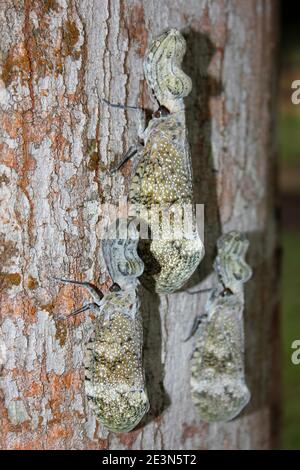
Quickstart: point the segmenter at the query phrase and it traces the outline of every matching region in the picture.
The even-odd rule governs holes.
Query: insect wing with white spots
[[[116,291],[107,293],[102,300],[98,315],[96,319],[95,330],[86,348],[85,367],[86,372],[85,383],[87,398],[97,418],[107,429],[117,432],[127,432],[133,429],[141,420],[149,408],[149,402],[145,386],[142,351],[143,343],[143,335],[137,277],[143,272],[143,264],[137,254],[138,233],[134,225],[130,225],[130,220],[118,219],[116,224],[108,228],[107,237],[103,242],[103,253],[110,273],[115,286],[120,287]],[[128,229],[126,237],[113,238],[116,226],[118,231],[124,228]]]
[[[218,284],[211,294],[206,305],[204,320],[200,325],[196,334],[195,345],[191,360],[191,390],[193,403],[201,419],[208,422],[221,421],[229,421],[238,415],[250,400],[250,393],[245,381],[244,360],[244,343],[243,322],[244,300],[243,284],[250,278],[252,271],[244,259],[249,243],[243,234],[233,231],[220,238],[217,243],[218,253],[214,266],[219,276]]]
[[[102,302],[99,317],[96,321],[95,331],[86,348],[85,365],[86,370],[85,381],[86,396],[97,418],[108,430],[116,432],[128,432],[136,426],[147,412],[149,408],[149,403],[145,386],[142,356],[143,335],[140,312],[140,305],[136,289],[129,289],[125,291],[113,292],[106,295]]]

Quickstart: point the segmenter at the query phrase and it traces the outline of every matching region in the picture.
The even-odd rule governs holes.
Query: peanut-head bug
[[[244,364],[244,339],[243,326],[244,292],[243,284],[249,280],[252,274],[252,270],[244,259],[249,243],[244,235],[236,231],[232,231],[219,238],[217,246],[218,253],[213,267],[218,275],[218,284],[210,295],[196,333],[195,345],[191,360],[191,387],[192,399],[196,409],[202,420],[209,422],[230,420],[237,416],[250,400],[250,393],[245,381]]]
[[[85,393],[94,413],[97,418],[108,430],[116,432],[129,432],[139,423],[149,408],[149,403],[145,385],[142,357],[143,337],[138,289],[138,278],[143,271],[143,264],[137,253],[138,233],[134,224],[128,219],[119,219],[108,228],[103,245],[103,253],[113,284],[109,292],[102,297],[95,287],[90,284],[61,279],[62,282],[69,282],[82,285],[87,288],[93,297],[93,302],[72,313],[74,315],[91,308],[96,317],[94,331],[86,346],[85,361]]]
[[[133,175],[131,181],[128,200],[130,209],[130,215],[145,218],[149,225],[151,234],[150,238],[141,238],[138,249],[145,266],[141,281],[146,287],[161,293],[169,293],[181,288],[194,272],[204,255],[204,246],[197,232],[195,212],[193,206],[193,195],[191,158],[186,129],[184,99],[190,92],[192,87],[191,79],[182,71],[181,64],[186,48],[185,40],[177,29],[169,29],[152,41],[145,55],[144,66],[145,77],[154,97],[159,104],[159,108],[153,115],[147,127],[141,136],[143,143],[134,153],[127,152],[121,164],[134,154]],[[185,211],[188,206],[193,210],[187,215],[191,218],[189,234],[185,229]],[[166,230],[163,221],[164,217],[168,217],[170,222]],[[153,211],[158,212],[158,218],[153,218]],[[182,229],[179,235],[178,224]]]

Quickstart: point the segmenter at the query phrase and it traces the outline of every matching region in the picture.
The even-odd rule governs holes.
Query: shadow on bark
[[[159,308],[160,308],[160,298],[158,294],[150,292],[143,288],[141,298],[141,304],[144,338],[144,344],[143,359],[146,381],[146,385],[150,403],[150,408],[149,412],[140,423],[139,427],[142,427],[161,416],[164,411],[170,404],[170,399],[164,388],[164,379],[165,373],[162,361],[162,341],[161,320]]]
[[[278,276],[280,271],[281,255],[279,247],[274,251],[267,247],[270,242],[267,238],[265,231],[246,232],[249,243],[249,250],[247,256],[249,264],[252,268],[253,272],[252,278],[245,286],[244,332],[245,336],[245,372],[247,384],[251,393],[251,400],[242,415],[250,415],[262,409],[269,409],[271,421],[271,448],[278,448],[280,439],[280,432],[282,415],[281,410],[281,378],[280,339],[277,334],[280,329],[280,314]],[[269,250],[270,256],[265,256]],[[269,292],[273,292],[271,298]]]
[[[206,278],[212,272],[212,265],[215,255],[216,242],[222,232],[220,222],[217,195],[216,171],[213,166],[212,149],[212,130],[211,115],[209,107],[210,98],[219,95],[222,90],[222,84],[208,74],[208,67],[215,52],[215,48],[208,36],[190,29],[183,32],[187,43],[187,49],[183,64],[183,69],[192,78],[193,88],[186,101],[186,117],[188,136],[192,159],[194,194],[195,204],[204,204],[205,215],[204,234],[205,257],[194,274],[185,286],[184,290],[198,284]]]

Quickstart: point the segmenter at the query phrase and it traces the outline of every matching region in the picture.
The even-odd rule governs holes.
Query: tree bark
[[[272,131],[276,80],[277,2],[273,0],[188,0],[127,0],[69,0],[21,1],[7,0],[1,3],[1,71],[0,94],[1,118],[1,324],[0,337],[2,356],[0,416],[0,447],[4,449],[263,449],[272,447],[278,430],[278,374],[276,370],[278,345],[278,297],[277,240],[275,210],[275,156]],[[102,205],[127,195],[130,164],[111,177],[108,170],[136,139],[141,113],[111,108],[100,101],[104,97],[113,102],[151,107],[143,72],[142,62],[148,41],[167,27],[176,27],[184,33],[188,45],[183,69],[193,79],[193,93],[187,100],[187,123],[192,152],[196,203],[205,203],[205,259],[189,283],[189,289],[195,291],[211,285],[215,242],[221,233],[234,229],[246,232],[250,240],[249,262],[255,273],[246,287],[245,329],[247,382],[252,394],[251,402],[240,417],[227,424],[206,424],[200,421],[191,402],[189,382],[189,361],[193,341],[185,342],[196,315],[202,311],[206,298],[205,294],[190,295],[186,290],[167,296],[142,292],[145,339],[145,364],[151,411],[135,431],[125,434],[108,433],[96,421],[85,403],[83,358],[84,344],[93,327],[93,318],[84,314],[66,322],[55,320],[55,314],[68,312],[82,303],[85,295],[82,289],[55,283],[50,276],[60,276],[97,282],[105,289],[109,281],[101,252],[101,231],[109,222]]]

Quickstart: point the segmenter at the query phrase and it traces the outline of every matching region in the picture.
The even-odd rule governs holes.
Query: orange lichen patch
[[[52,116],[48,115],[45,119],[39,119],[35,116],[35,121],[39,125],[32,125],[32,121],[28,123],[27,135],[29,142],[33,142],[37,145],[41,144],[45,137],[49,138],[52,142],[54,147],[57,147],[57,143],[60,138],[51,128],[55,125],[59,125],[56,120],[52,120]]]
[[[134,430],[129,433],[116,433],[121,444],[123,444],[127,449],[131,449],[133,445],[141,431],[141,429],[137,429],[139,430]]]
[[[30,422],[29,420],[27,421],[17,425],[9,423],[9,428],[8,426],[9,432],[16,434],[20,434],[23,433],[28,430],[29,430],[29,426]]]
[[[72,220],[72,224],[75,226],[79,227],[81,222],[78,218],[73,217]]]
[[[34,245],[34,232],[33,234],[34,226],[34,204],[30,197],[28,190],[29,182],[29,172],[34,169],[36,164],[35,160],[31,157],[30,152],[30,130],[32,126],[30,114],[25,112],[26,113],[22,113],[22,157],[19,165],[18,172],[20,176],[19,181],[19,187],[23,192],[27,199],[29,206],[29,214],[27,220],[27,229],[29,240],[29,245],[32,246]],[[32,106],[34,106],[33,96],[32,85],[30,85],[30,91]]]
[[[76,93],[68,93],[68,101],[69,105],[74,103],[74,104],[78,102],[78,94]],[[72,55],[74,59],[78,59],[80,55],[80,52],[77,52]]]
[[[9,148],[9,146],[4,142],[0,144],[0,148],[1,162],[6,166],[9,168],[12,168],[17,170],[18,166],[17,155],[14,149]]]
[[[2,441],[1,439],[4,435],[5,438],[9,433],[14,433],[14,436],[22,435],[23,437],[26,432],[30,432],[31,431],[30,426],[30,419],[27,420],[21,424],[16,425],[11,423],[10,419],[9,421],[8,413],[3,400],[3,406],[0,405],[1,427],[0,442],[1,449],[2,448],[6,447],[2,445]],[[19,441],[14,439],[14,443],[17,445],[21,445]]]
[[[148,37],[148,32],[145,26],[145,22],[144,7],[140,4],[135,4],[131,9],[127,27],[130,32],[130,39],[133,38],[138,45],[137,49],[137,53],[142,57],[144,57],[147,45]]]
[[[60,7],[56,0],[43,0],[45,1],[41,2],[41,5],[46,13],[52,12],[50,11],[53,10],[57,12],[59,11]]]
[[[53,403],[60,403],[61,397],[62,397],[65,390],[65,385],[63,381],[62,376],[57,376],[57,375],[53,373],[49,373],[47,377],[48,377],[49,384],[50,402]]]
[[[2,79],[7,87],[18,75],[27,81],[30,91],[30,96],[33,108],[35,98],[33,84],[33,78],[39,77],[43,77],[49,72],[56,75],[62,72],[62,65],[60,44],[57,44],[57,48],[51,47],[46,33],[49,29],[49,21],[51,17],[48,13],[55,11],[59,11],[60,7],[56,0],[48,0],[34,3],[30,0],[25,0],[24,7],[24,26],[23,30],[24,36],[24,41],[15,46],[13,46],[9,52],[3,65]],[[35,11],[39,19],[39,26],[36,28],[31,20],[30,13]]]
[[[1,77],[6,87],[8,87],[15,78],[19,75],[22,77],[27,76],[30,72],[30,63],[24,45],[22,43],[12,46],[7,55],[2,66],[1,73]]]
[[[76,186],[77,180],[77,176],[75,175],[73,176],[67,180],[66,181],[64,185],[65,187],[70,188],[74,188],[75,184]]]
[[[75,22],[67,20],[64,24],[63,27],[63,51],[64,55],[71,55],[73,56],[78,54],[78,52],[74,51],[74,48],[79,38],[79,31],[77,27]],[[78,58],[80,57],[76,57],[74,58]]]
[[[35,321],[34,315],[36,312],[36,307],[30,298],[22,292],[20,292],[12,298],[7,295],[6,297],[3,291],[1,299],[1,314],[3,317],[6,316],[23,317],[25,312],[32,314],[28,316],[28,322],[30,323]]]
[[[21,281],[21,275],[18,273],[7,273],[1,272],[0,275],[0,286],[1,290],[8,289],[14,286],[16,286],[20,285]]]
[[[82,387],[82,382],[81,375],[80,371],[70,371],[65,374],[59,376],[51,372],[52,373],[47,374],[47,380],[49,384],[50,401],[51,408],[53,412],[58,410],[55,409],[62,403],[60,402],[63,401],[66,394],[66,390],[79,391]]]
[[[27,156],[26,162],[25,160],[24,166],[18,168],[19,172],[19,173],[23,171],[23,172],[25,171],[30,172],[35,170],[36,168],[36,161],[29,153]],[[30,143],[29,139],[27,142],[26,140],[26,146]]]
[[[72,383],[73,373],[71,372],[66,373],[63,377],[63,380],[66,388],[69,389],[71,388]]]
[[[24,397],[38,397],[42,395],[43,393],[43,386],[41,382],[33,381],[30,384],[30,386],[24,390]]]
[[[54,136],[50,136],[50,138],[53,144],[53,150],[56,150],[58,158],[62,161],[64,161],[66,160],[65,155],[65,148],[70,146],[69,142],[61,135],[52,135]]]
[[[75,287],[71,285],[67,285],[63,284],[65,285],[61,285],[61,288],[59,292],[55,303],[58,307],[60,312],[70,312],[74,306],[74,302],[73,295],[74,289],[76,289],[76,294],[79,295],[81,290],[82,294],[86,291],[81,286],[77,286],[74,288]],[[80,301],[86,297],[81,296],[83,297],[76,297],[78,298],[78,302],[82,302]],[[75,277],[72,278],[76,278],[76,275]]]
[[[207,423],[203,423],[202,427],[201,428],[198,426],[194,425],[190,425],[186,423],[183,423],[183,429],[181,437],[181,441],[183,445],[185,443],[187,439],[191,439],[192,438],[196,435],[202,436],[207,433],[207,430],[209,425]]]
[[[40,436],[34,439],[30,439],[23,441],[15,439],[14,439],[13,443],[10,447],[10,449],[15,450],[41,450],[43,447]]]
[[[1,125],[3,130],[10,138],[15,139],[16,139],[20,132],[21,123],[22,121],[21,114],[19,113],[3,113],[1,117]]]
[[[54,423],[55,424],[53,424],[47,428],[47,447],[50,446],[54,446],[60,444],[60,440],[64,438],[71,438],[73,433],[71,429],[62,425]]]
[[[38,285],[37,279],[36,279],[30,275],[28,277],[27,283],[27,287],[31,290],[35,289],[39,286]]]
[[[32,322],[35,318],[37,311],[37,309],[35,305],[28,303],[27,304],[26,314],[28,317],[28,319],[29,323],[31,318]]]
[[[53,302],[51,303],[40,305],[40,309],[43,310],[47,311],[50,314],[54,313],[53,312],[54,304]]]
[[[87,166],[88,170],[91,171],[97,171],[99,164],[99,160],[100,160],[98,152],[93,152],[90,156]]]
[[[59,424],[63,422],[64,422],[66,414],[67,413],[63,413],[60,411],[61,403],[59,402],[54,402],[50,400],[49,403],[51,410],[52,417],[48,420],[48,425]]]
[[[9,240],[6,240],[4,234],[0,233],[0,260],[2,268],[5,266],[9,266],[10,262],[13,257],[18,255],[18,248],[17,250],[16,245],[13,241]]]
[[[59,341],[60,346],[63,347],[65,344],[67,336],[67,329],[66,322],[64,321],[57,321],[56,324],[56,328],[55,339]]]
[[[98,441],[89,443],[89,447],[88,448],[92,450],[104,450],[108,448],[109,444],[109,443],[108,439],[98,439],[96,440]]]
[[[82,381],[80,371],[70,371],[65,374],[64,374],[62,378],[63,382],[65,385],[66,389],[70,389],[71,388],[75,391],[77,391],[81,389],[82,385]]]
[[[147,103],[149,99],[149,94],[148,94],[146,81],[147,80],[143,79],[139,81],[139,97],[138,102],[139,106],[144,107],[145,105],[145,103]]]

